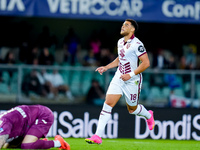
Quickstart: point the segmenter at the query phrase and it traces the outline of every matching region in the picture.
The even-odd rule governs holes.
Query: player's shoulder
[[[15,106],[14,108],[18,108],[25,109],[29,107],[29,105],[17,105],[19,106]]]
[[[144,44],[136,37],[135,36],[132,42],[134,42],[136,46],[139,46]]]
[[[122,39],[121,37],[118,41],[118,44],[122,43],[124,40],[123,36]]]
[[[147,51],[146,50],[142,42],[136,37],[135,37],[133,41],[134,42],[133,46],[135,50],[139,53],[143,53]]]

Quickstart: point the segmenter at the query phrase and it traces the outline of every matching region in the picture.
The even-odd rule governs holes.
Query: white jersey
[[[114,77],[113,78],[110,84],[108,89],[107,94],[118,94],[125,95],[126,103],[131,106],[136,106],[138,103],[140,93],[142,84],[142,77],[141,73],[134,76],[130,79],[126,81],[124,81],[119,77],[123,74],[126,74],[131,72],[135,70],[138,66],[139,64],[139,60],[138,58],[146,53],[146,51],[144,47],[142,42],[137,38],[133,35],[125,44],[124,39],[125,38],[121,38],[118,42],[118,49],[119,65]]]
[[[119,39],[118,43],[118,47],[119,65],[116,74],[117,76],[121,76],[121,74],[125,74],[129,73],[133,71],[138,67],[139,63],[139,57],[146,53],[146,51],[143,44],[138,38],[133,36],[126,42],[124,42],[124,38]],[[134,75],[134,79],[136,79],[136,80],[141,77],[140,76],[139,74],[135,76]]]

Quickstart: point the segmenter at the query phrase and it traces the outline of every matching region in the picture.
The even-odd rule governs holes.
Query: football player
[[[119,66],[110,84],[106,94],[106,99],[103,106],[102,111],[101,111],[97,128],[95,135],[90,138],[84,139],[89,143],[93,144],[94,143],[99,144],[103,143],[101,138],[104,132],[105,127],[111,117],[111,112],[113,107],[114,107],[124,93],[127,106],[129,113],[134,115],[141,116],[145,117],[149,128],[151,130],[154,128],[155,124],[153,115],[153,111],[149,110],[148,112],[142,104],[138,104],[139,100],[139,96],[142,84],[142,72],[147,69],[150,65],[149,59],[145,48],[142,42],[135,36],[135,32],[138,28],[138,25],[136,21],[131,19],[126,19],[121,28],[120,34],[124,37],[119,39],[117,47],[118,47],[118,57],[112,62],[105,66],[98,67],[96,70],[101,74],[109,69]]]
[[[46,137],[47,134],[54,120],[54,117],[52,112],[48,107],[40,105],[20,105],[22,106],[17,106],[5,112],[0,114],[0,148],[22,147],[20,148],[24,149],[49,149],[53,147],[57,147],[63,149],[70,150],[70,146],[69,145],[60,135],[56,135],[54,140],[40,140],[40,138]]]

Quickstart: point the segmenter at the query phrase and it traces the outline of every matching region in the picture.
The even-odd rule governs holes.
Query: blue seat
[[[18,86],[16,82],[12,82],[10,86],[10,90],[12,90],[10,92],[14,94],[17,94],[18,92]]]
[[[8,84],[10,79],[9,73],[7,71],[3,71],[2,75],[3,81],[4,83]]]
[[[8,84],[4,83],[0,83],[0,93],[5,94],[9,94],[10,93],[8,89]]]
[[[166,98],[170,96],[171,90],[168,86],[164,87],[163,86],[162,93],[163,97],[165,97]]]
[[[152,96],[152,97],[156,99],[157,98],[161,98],[162,96],[160,88],[156,86],[153,86],[152,88],[151,86],[150,93]]]
[[[184,96],[184,92],[182,88],[177,88],[175,89],[174,90],[174,95],[179,96]]]

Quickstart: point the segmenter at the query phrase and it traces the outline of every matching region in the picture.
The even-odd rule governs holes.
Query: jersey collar
[[[134,33],[130,38],[130,39],[125,42],[124,41],[124,45],[126,45],[126,43],[130,43],[135,36],[134,37]]]

